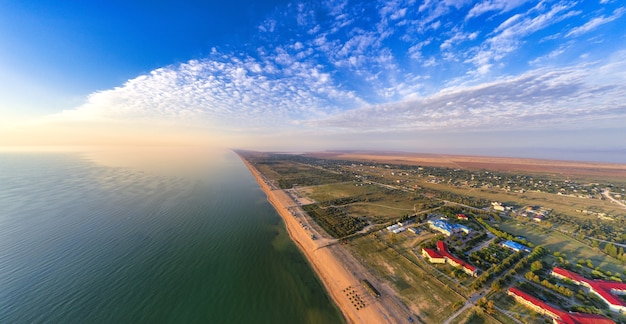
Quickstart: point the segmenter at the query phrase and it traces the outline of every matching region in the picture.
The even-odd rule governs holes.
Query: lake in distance
[[[290,240],[282,222],[239,157],[230,151],[207,151],[200,154],[181,154],[166,152],[163,159],[157,155],[134,152],[128,154],[30,153],[0,153],[0,323],[343,323],[342,317],[304,257]],[[129,156],[136,159],[130,163],[123,163]]]

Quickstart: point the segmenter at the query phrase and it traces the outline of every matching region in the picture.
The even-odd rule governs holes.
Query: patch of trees
[[[343,208],[331,207],[324,209],[315,204],[303,206],[303,209],[327,232],[332,236],[336,238],[341,238],[356,233],[365,227],[367,223],[364,219],[350,216],[347,213]]]
[[[603,240],[619,243],[626,243],[626,234],[623,230],[626,226],[626,218],[622,217],[616,217],[612,220],[602,219],[589,216],[579,217],[556,213],[551,216],[553,223],[568,225],[575,228],[570,234],[574,237],[581,240],[585,240],[585,237],[591,237]],[[594,244],[595,240],[591,241],[587,240],[589,244]],[[616,256],[618,251],[615,251]]]
[[[492,300],[487,300],[486,297],[483,297],[477,301],[476,305],[482,309],[489,314],[494,314],[496,313],[495,306]]]
[[[293,185],[289,182],[284,179],[279,179],[278,182],[280,188],[283,189],[291,189]]]
[[[484,265],[488,268],[491,264],[495,264],[499,263],[508,256],[510,255],[509,249],[508,251],[492,243],[486,248],[476,251],[472,252],[470,255],[470,260],[477,264]]]
[[[357,196],[350,196],[352,197],[335,198],[337,199],[328,200],[320,203],[320,206],[325,206],[323,207],[330,206],[338,206],[350,204],[364,201],[364,198]]]
[[[553,303],[558,304],[560,307],[562,303],[563,305],[562,299],[548,291],[541,289],[538,289],[534,286],[529,283],[525,282],[520,282],[518,288],[528,294],[536,297],[540,290],[541,294],[540,293],[539,299]]]
[[[473,288],[477,289],[481,287],[486,283],[493,278],[497,276],[512,265],[523,257],[523,252],[515,252],[501,261],[501,262],[490,268],[477,278],[473,284]],[[492,288],[500,289],[504,283],[504,281],[509,279],[510,275],[508,274],[501,280],[496,280],[499,282]]]
[[[460,195],[450,192],[430,189],[425,191],[426,194],[432,194],[436,196],[436,197],[440,199],[458,203],[477,208],[483,208],[490,205],[490,201],[482,198],[478,198],[469,196]]]
[[[468,251],[474,247],[480,242],[486,239],[487,238],[487,234],[483,232],[483,233],[480,234],[470,239],[464,244],[463,248],[460,249],[459,252],[464,253]]]
[[[602,314],[603,312],[599,309],[593,306],[587,306],[578,305],[571,307],[569,310],[573,312],[585,313],[590,314]]]
[[[567,297],[571,297],[575,294],[573,291],[565,286],[558,284],[552,282],[546,279],[541,280],[541,279],[536,272],[542,269],[541,261],[535,261],[531,266],[531,271],[529,271],[525,274],[525,278],[530,281],[532,281],[542,286],[558,293]],[[540,265],[537,268],[537,262]]]
[[[626,253],[624,252],[624,248],[620,246],[619,249],[613,244],[611,243],[607,243],[604,247],[603,252],[606,254],[623,262],[626,263]]]
[[[588,294],[583,291],[583,289],[579,289],[575,294],[575,298],[582,302],[585,306],[581,307],[592,309],[596,309],[600,312],[600,309],[608,309],[608,305],[603,301],[598,298],[595,294]]]

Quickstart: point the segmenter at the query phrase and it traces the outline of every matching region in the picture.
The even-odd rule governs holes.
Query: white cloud
[[[507,12],[520,6],[529,0],[487,0],[476,4],[467,14],[466,19],[470,19],[491,11],[499,11],[500,14]]]
[[[250,127],[281,125],[286,127],[298,120],[325,116],[344,106],[353,106],[364,103],[352,92],[344,90],[336,86],[331,75],[310,64],[284,58],[287,54],[282,50],[277,50],[276,57],[266,58],[289,65],[276,73],[267,73],[263,67],[266,63],[249,57],[242,59],[230,55],[227,60],[210,59],[190,61],[180,65],[161,68],[128,81],[122,86],[92,94],[87,98],[87,102],[78,108],[64,111],[59,114],[50,116],[50,120],[139,121],[161,120],[185,123],[189,122],[217,128]]]
[[[626,58],[622,55],[614,61],[603,65],[582,65],[563,68],[539,69],[516,76],[468,87],[450,87],[430,96],[390,103],[368,106],[352,110],[326,118],[311,121],[310,124],[320,127],[347,129],[358,129],[362,131],[417,130],[432,130],[437,131],[455,129],[459,131],[486,129],[540,129],[546,127],[555,128],[559,127],[566,128],[591,120],[604,121],[626,120],[626,72]]]
[[[603,16],[594,18],[589,21],[583,25],[572,29],[571,31],[566,34],[566,37],[574,37],[579,36],[592,30],[604,24],[611,22],[620,18],[624,14],[625,10],[624,8],[619,8],[614,11],[612,15],[607,17]]]
[[[570,3],[559,3],[553,6],[544,12],[544,4],[540,3],[527,13],[514,15],[499,25],[494,31],[495,35],[487,39],[477,50],[475,55],[466,61],[474,63],[477,66],[484,66],[500,60],[509,54],[520,48],[523,42],[522,39],[527,36],[557,23],[579,13],[570,9],[576,4]]]

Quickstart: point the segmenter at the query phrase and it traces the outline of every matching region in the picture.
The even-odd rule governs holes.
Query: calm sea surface
[[[149,158],[131,167],[119,162],[120,157],[110,158],[107,166],[88,155],[51,153],[0,153],[0,323],[56,322],[61,323],[324,323],[342,322],[341,316],[304,258],[290,240],[281,221],[247,169],[233,152],[211,152],[194,161],[192,166],[180,165]],[[155,169],[138,167],[142,163]]]

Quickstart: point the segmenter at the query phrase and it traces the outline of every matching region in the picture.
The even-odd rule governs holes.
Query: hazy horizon
[[[33,2],[0,3],[0,26],[5,31],[0,46],[13,49],[0,54],[2,95],[0,99],[0,146],[10,150],[27,147],[196,146],[251,149],[267,151],[386,150],[410,152],[523,157],[626,163],[626,33],[621,27],[626,19],[626,7],[616,0],[580,1],[423,1],[401,0],[368,2],[346,1],[304,2],[300,1],[163,2],[149,5]]]

